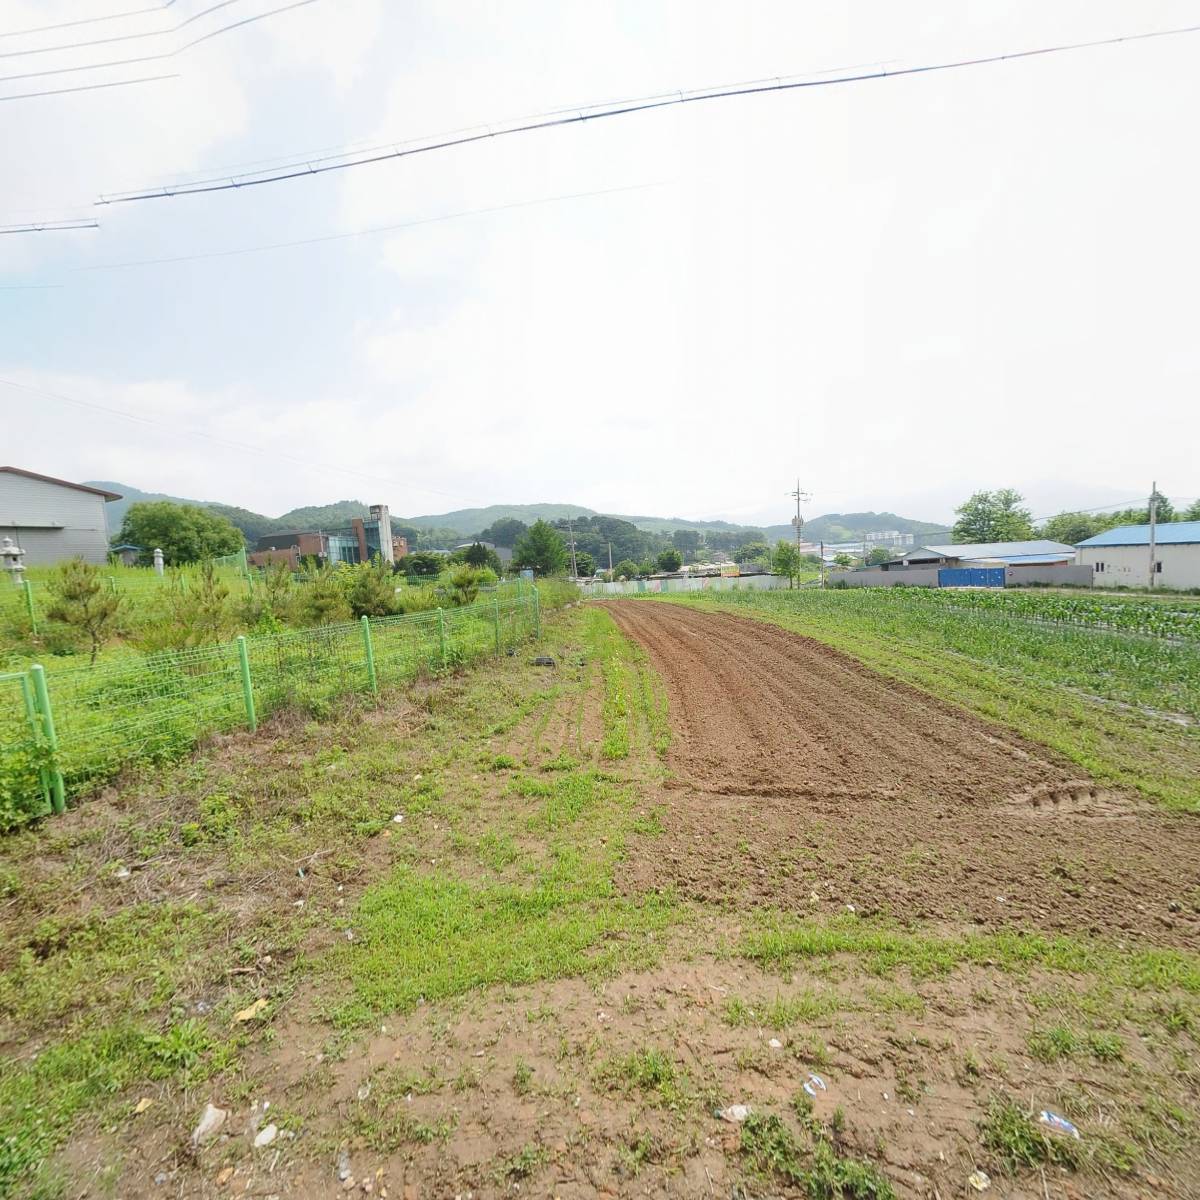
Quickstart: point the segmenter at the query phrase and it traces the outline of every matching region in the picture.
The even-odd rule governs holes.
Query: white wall
[[[1076,552],[1079,563],[1093,568],[1093,587],[1118,586],[1147,587],[1149,580],[1149,547],[1141,546],[1080,547]],[[1200,587],[1200,543],[1185,544],[1168,544],[1156,546],[1156,559],[1162,563],[1162,571],[1155,576],[1155,587],[1184,589]],[[1103,571],[1094,571],[1097,563],[1104,563]]]
[[[611,595],[618,596],[625,595],[694,592],[699,591],[772,590],[788,587],[787,576],[757,575],[740,577],[705,577],[601,583],[581,585],[581,589],[585,595],[595,597]]]
[[[107,562],[108,540],[104,510],[105,499],[97,494],[0,471],[0,536],[11,536],[26,553],[25,565],[49,565],[77,555],[100,566]]]

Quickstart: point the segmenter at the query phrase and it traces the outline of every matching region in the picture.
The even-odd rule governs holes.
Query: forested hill
[[[368,516],[368,504],[358,500],[342,500],[324,505],[300,507],[274,517],[214,501],[204,501],[145,491],[116,481],[86,481],[89,485],[120,493],[123,499],[105,505],[109,529],[114,535],[119,529],[126,511],[132,502],[162,500],[199,505],[225,516],[244,533],[251,544],[264,534],[294,530],[344,528],[355,516]],[[538,519],[556,522],[569,518],[582,521],[602,515],[584,506],[560,503],[501,504],[407,517],[392,509],[393,525],[426,531],[440,547],[472,536],[507,517],[529,524]],[[939,524],[908,519],[886,511],[822,515],[805,521],[804,534],[807,539],[834,542],[857,540],[865,532],[893,530],[920,535],[944,529]],[[721,520],[694,520],[683,518],[608,514],[647,533],[668,536],[678,529],[720,534],[762,533],[770,541],[794,536],[791,525],[747,526]]]

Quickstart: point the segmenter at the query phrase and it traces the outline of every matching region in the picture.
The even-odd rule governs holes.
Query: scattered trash
[[[744,1122],[752,1112],[751,1106],[744,1104],[735,1104],[715,1111],[717,1117],[729,1123],[739,1124]]]
[[[369,1082],[367,1082],[359,1086],[356,1093],[358,1101],[364,1101],[369,1097],[371,1090],[371,1086]]]
[[[151,1098],[147,1097],[143,1097],[138,1101],[133,1110],[135,1115],[139,1115],[151,1107],[153,1102]]]
[[[404,815],[401,813],[396,813],[392,819],[393,823],[402,823],[404,819]]]
[[[350,941],[354,941],[354,934],[352,930],[348,929],[345,932],[346,940]]]
[[[814,891],[810,891],[810,895],[809,899],[811,903],[815,903],[819,902],[819,898],[818,894]]]
[[[991,1184],[990,1177],[982,1170],[977,1169],[968,1177],[967,1182],[969,1186],[978,1192],[982,1192],[990,1188]]]
[[[337,1163],[337,1175],[339,1180],[343,1182],[351,1177],[351,1170],[350,1159],[348,1149],[342,1148],[339,1153]]]
[[[532,665],[544,667],[556,667],[556,662],[552,657],[543,655],[538,655],[532,661]]]
[[[848,912],[852,913],[856,913],[856,906],[848,903],[845,907]]]
[[[1039,1117],[1040,1122],[1057,1132],[1069,1135],[1079,1140],[1081,1136],[1079,1130],[1072,1122],[1061,1116],[1046,1110],[1042,1110]]]
[[[827,1086],[823,1079],[818,1075],[814,1074],[810,1074],[807,1081],[803,1085],[803,1090],[809,1095],[815,1097],[817,1090],[824,1091],[828,1091]]]
[[[261,997],[246,1008],[236,1013],[234,1019],[238,1022],[246,1022],[256,1018],[260,1014],[268,1007],[268,1001]]]
[[[771,1038],[768,1043],[769,1047],[773,1049],[782,1049],[782,1042],[776,1038]]]
[[[166,1172],[158,1172],[154,1178],[154,1183],[160,1186],[164,1184],[168,1181],[169,1177]]]
[[[1006,903],[1006,897],[1002,896],[997,896],[996,901],[1000,903]]]
[[[221,1129],[228,1115],[227,1110],[219,1108],[208,1102],[197,1125],[192,1134],[192,1144],[197,1147],[212,1139]]]
[[[114,871],[114,878],[124,881],[131,877],[131,872],[126,866],[121,866]]]
[[[294,902],[293,906],[297,908],[304,908],[304,899],[300,899]]]
[[[261,1148],[270,1145],[275,1139],[278,1134],[278,1127],[272,1123],[264,1127],[254,1139],[254,1147]]]

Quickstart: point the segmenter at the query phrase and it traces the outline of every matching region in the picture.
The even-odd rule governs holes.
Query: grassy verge
[[[1193,651],[1110,633],[1034,626],[1028,622],[979,621],[974,614],[940,609],[931,615],[919,606],[892,602],[880,609],[864,604],[858,591],[816,593],[784,592],[670,597],[668,601],[711,608],[770,623],[816,639],[845,652],[875,670],[1006,725],[1055,750],[1099,780],[1138,791],[1169,808],[1200,813],[1200,726],[1183,724],[1155,714],[1146,707],[1168,703],[1184,714],[1200,709],[1200,681],[1181,657]]]

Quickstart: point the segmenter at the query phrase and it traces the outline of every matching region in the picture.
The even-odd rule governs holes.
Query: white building
[[[1095,587],[1120,586],[1145,587],[1150,585],[1151,569],[1149,546],[1149,524],[1113,528],[1079,543],[1077,547],[1077,563],[1092,568]],[[1200,588],[1200,521],[1161,522],[1155,526],[1154,586],[1177,589]]]
[[[48,565],[78,556],[93,564],[104,565],[107,561],[109,545],[104,508],[106,502],[122,498],[118,494],[42,475],[12,466],[0,466],[0,530],[25,551],[24,565]]]

